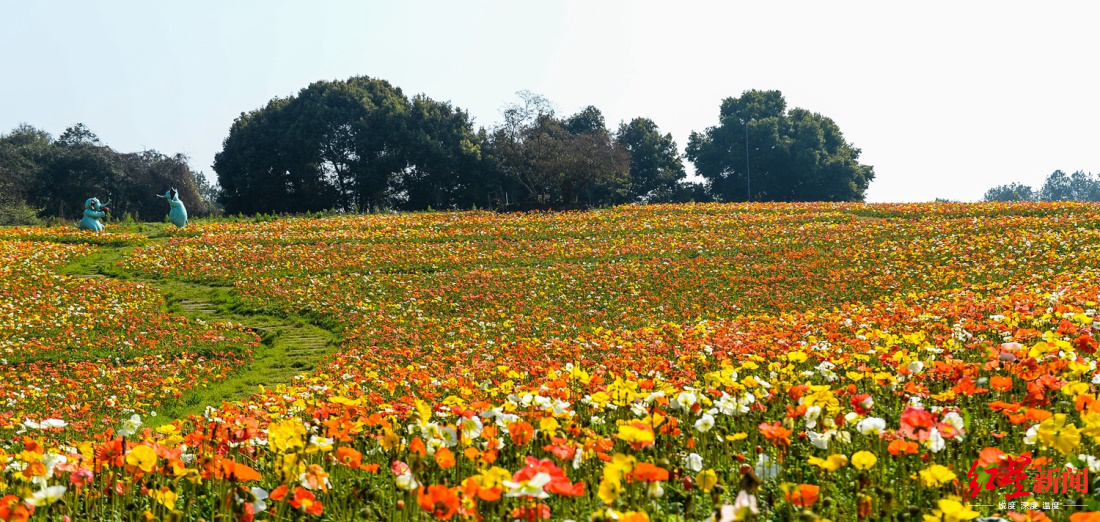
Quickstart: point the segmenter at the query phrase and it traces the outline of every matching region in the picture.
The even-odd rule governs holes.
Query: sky
[[[720,101],[750,89],[779,89],[789,104],[831,117],[877,173],[866,195],[869,202],[977,200],[991,186],[1015,181],[1037,186],[1054,169],[1100,172],[1100,3],[1094,2],[840,2],[452,1],[246,1],[128,2],[0,0],[0,133],[26,122],[56,135],[77,121],[86,124],[107,144],[120,151],[156,150],[189,155],[193,167],[213,177],[212,162],[235,117],[274,98],[292,95],[312,82],[364,75],[388,80],[409,95],[422,93],[469,110],[477,125],[492,126],[521,89],[545,95],[564,116],[592,104],[600,109],[611,127],[641,115],[652,119],[683,148],[692,132],[717,124]]]

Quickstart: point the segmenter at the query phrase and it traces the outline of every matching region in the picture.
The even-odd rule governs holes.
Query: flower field
[[[916,520],[1100,520],[1093,482],[1100,476],[1100,374],[1096,366],[1100,319],[1100,207],[1083,203],[866,205],[844,204],[660,205],[553,214],[422,213],[199,224],[164,238],[109,232],[91,244],[54,229],[0,229],[0,355],[3,359],[0,519],[145,520]],[[206,324],[162,311],[157,279],[231,287],[239,308],[317,323],[337,333],[340,343],[320,366],[280,385],[150,428],[153,411],[185,398],[197,383],[222,381],[249,364],[259,337],[232,324]],[[134,280],[71,278],[60,271],[68,261],[126,245],[119,267]]]
[[[53,270],[66,261],[88,253],[93,247],[34,241],[0,241],[0,256],[6,262],[0,272],[0,394],[5,402],[5,412],[0,415],[0,429],[31,428],[48,420],[65,423],[72,432],[92,434],[116,424],[120,416],[144,415],[178,399],[190,388],[205,381],[218,380],[242,364],[258,341],[255,334],[227,327],[198,325],[160,312],[160,296],[146,284],[99,279],[66,277]]]

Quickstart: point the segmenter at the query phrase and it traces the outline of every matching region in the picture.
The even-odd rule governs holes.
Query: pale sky
[[[234,118],[274,97],[292,95],[312,81],[366,75],[389,80],[410,96],[419,93],[466,108],[480,125],[493,125],[518,90],[530,90],[547,96],[566,115],[590,104],[600,108],[611,126],[640,115],[651,118],[683,148],[691,131],[716,124],[721,99],[752,89],[781,89],[789,104],[831,116],[877,172],[868,192],[868,201],[925,201],[940,197],[975,201],[992,185],[1016,181],[1037,185],[1054,169],[1100,172],[1100,2],[919,2],[903,8],[898,2],[733,2],[547,1],[320,2],[233,1],[121,2],[0,0],[0,133],[25,122],[57,135],[74,122],[84,122],[106,143],[120,151],[149,149],[190,155],[193,167],[213,176],[212,161]]]

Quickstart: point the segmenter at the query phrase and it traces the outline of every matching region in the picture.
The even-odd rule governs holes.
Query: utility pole
[[[746,201],[751,203],[751,172],[749,164],[748,128],[748,122],[746,119],[744,122],[745,145],[746,165],[747,196]]]

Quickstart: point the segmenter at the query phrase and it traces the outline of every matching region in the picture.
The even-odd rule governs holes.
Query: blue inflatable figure
[[[188,219],[187,212],[183,203],[179,198],[178,190],[172,188],[163,195],[158,195],[158,197],[167,199],[170,205],[169,221],[181,229],[186,226]]]
[[[86,200],[83,213],[83,217],[78,226],[83,230],[88,230],[96,232],[102,232],[105,228],[104,224],[99,220],[106,215],[107,207],[110,203],[101,203],[98,199],[93,197]]]

